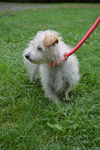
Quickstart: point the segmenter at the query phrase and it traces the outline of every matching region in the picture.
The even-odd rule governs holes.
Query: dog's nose
[[[28,60],[30,56],[31,55],[27,54],[25,56]]]

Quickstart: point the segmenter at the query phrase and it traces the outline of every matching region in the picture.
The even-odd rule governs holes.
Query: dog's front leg
[[[55,103],[59,102],[58,101],[58,98],[56,94],[54,93],[52,88],[48,85],[45,89],[45,96]]]
[[[24,62],[29,75],[30,81],[31,82],[33,83],[37,76],[36,73],[37,75],[38,69],[38,65],[36,64],[34,64],[25,59]]]

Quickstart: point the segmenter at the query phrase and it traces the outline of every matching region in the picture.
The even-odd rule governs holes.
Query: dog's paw
[[[30,77],[30,83],[33,83],[34,85],[35,81],[34,77]]]
[[[56,104],[59,102],[58,97],[55,95],[49,95],[45,94],[45,98],[46,97],[51,101]]]
[[[53,96],[51,99],[52,102],[56,104],[59,103],[58,97],[57,96]]]
[[[66,97],[62,100],[67,101],[71,101],[71,98],[70,98],[68,93],[66,91],[65,96]]]

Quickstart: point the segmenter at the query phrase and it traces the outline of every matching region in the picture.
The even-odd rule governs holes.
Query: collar
[[[64,57],[59,61],[61,62],[53,62],[50,64],[48,64],[52,67],[55,67],[65,62],[68,58],[68,56],[64,55]]]

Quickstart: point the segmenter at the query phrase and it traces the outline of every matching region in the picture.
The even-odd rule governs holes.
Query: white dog
[[[79,64],[77,59],[75,55],[71,55],[67,60],[61,63],[60,64],[61,60],[64,56],[64,53],[68,52],[72,49],[69,46],[64,43],[61,36],[55,31],[51,30],[48,30],[44,31],[39,31],[34,38],[30,42],[27,49],[25,50],[23,55],[24,57],[24,61],[30,77],[30,81],[33,81],[37,71],[39,70],[40,74],[41,81],[43,89],[45,93],[45,96],[52,100],[53,102],[57,102],[58,101],[58,97],[63,95],[67,100],[69,97],[68,95],[71,90],[76,86],[78,82],[80,77],[79,72]],[[54,67],[49,64],[53,63],[54,62],[59,63],[59,64]]]

